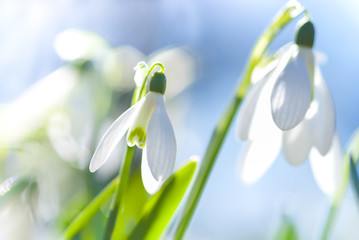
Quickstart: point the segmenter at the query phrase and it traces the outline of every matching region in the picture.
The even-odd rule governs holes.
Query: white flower
[[[241,179],[247,183],[254,183],[262,177],[275,160],[281,147],[285,157],[290,164],[294,166],[299,165],[309,157],[314,176],[320,188],[326,193],[330,195],[336,190],[341,170],[340,164],[341,156],[341,148],[340,143],[335,133],[335,112],[333,103],[329,92],[322,77],[319,67],[314,66],[314,60],[311,48],[295,44],[291,44],[280,57],[279,59],[268,66],[265,72],[249,91],[239,112],[237,133],[240,140],[249,141],[242,156],[243,160],[240,171]]]
[[[144,185],[147,191],[152,194],[156,192],[170,175],[174,167],[176,155],[176,142],[173,129],[167,113],[163,94],[165,90],[165,77],[163,73],[156,72],[151,80],[150,85],[150,92],[138,102],[126,111],[111,125],[102,138],[91,160],[89,170],[93,172],[99,169],[106,161],[116,145],[127,131],[127,144],[131,146],[138,145],[136,146],[143,149],[141,170]]]

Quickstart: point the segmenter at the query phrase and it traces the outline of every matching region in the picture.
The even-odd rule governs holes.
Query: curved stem
[[[156,66],[162,67],[161,68],[160,73],[163,73],[165,68],[163,64],[160,62],[155,62],[150,68],[141,87],[142,88],[136,88],[134,96],[136,96],[137,101],[144,96],[145,96],[146,92],[146,88],[148,79],[151,73]],[[133,103],[134,105],[134,102]]]
[[[276,35],[293,19],[305,10],[296,1],[292,1],[292,5],[286,5],[259,39],[254,48],[250,56],[247,66],[235,93],[231,101],[222,117],[219,121],[213,133],[209,143],[201,165],[185,206],[174,235],[174,239],[182,239],[185,232],[195,210],[208,178],[225,137],[236,113],[250,85],[251,76],[255,66],[260,62],[268,46]]]

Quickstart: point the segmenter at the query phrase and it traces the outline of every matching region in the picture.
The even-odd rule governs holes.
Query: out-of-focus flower
[[[174,167],[176,155],[176,142],[173,129],[167,113],[164,98],[164,94],[166,86],[166,79],[164,74],[160,72],[156,72],[150,82],[149,93],[138,102],[126,111],[111,125],[102,138],[91,160],[89,170],[93,172],[99,169],[106,161],[116,145],[127,131],[127,145],[132,146],[136,145],[140,148],[143,148],[142,167],[141,167],[144,186],[148,192],[152,194],[156,192],[170,175]]]
[[[282,145],[285,157],[290,164],[294,166],[298,165],[310,157],[313,173],[318,184],[324,193],[331,194],[336,190],[340,173],[341,148],[339,141],[335,134],[335,115],[334,106],[329,92],[322,77],[319,67],[315,66],[312,50],[314,38],[314,27],[309,21],[302,25],[297,36],[296,44],[288,45],[278,60],[269,65],[262,75],[256,74],[255,76],[260,77],[248,93],[239,112],[237,133],[240,140],[245,141],[249,140],[243,155],[244,160],[241,167],[241,177],[244,182],[251,183],[256,182],[268,169],[272,165]],[[307,37],[309,31],[309,38],[302,38],[301,31],[305,31]]]
[[[157,61],[166,63],[166,76],[172,80],[168,83],[165,95],[168,98],[173,98],[189,86],[195,81],[196,63],[194,56],[187,51],[185,47],[165,48],[159,50],[147,56],[135,48],[128,46],[122,46],[112,50],[106,59],[103,68],[105,79],[110,86],[118,90],[125,91],[132,90],[136,86],[133,80],[133,74],[132,67],[141,61],[146,61],[150,65]]]
[[[13,102],[6,105],[0,115],[0,130],[1,134],[0,139],[0,144],[9,144],[20,141],[25,137],[32,133],[36,129],[44,125],[44,121],[54,109],[61,106],[65,101],[70,93],[76,85],[78,74],[70,67],[62,67],[29,88],[17,99]]]
[[[77,29],[69,29],[60,33],[56,38],[54,44],[55,49],[61,58],[68,61],[72,61],[80,59],[93,59],[103,57],[107,54],[110,49],[110,47],[105,40],[101,37],[91,32],[82,31]]]
[[[166,62],[166,75],[172,80],[168,84],[165,96],[171,98],[178,94],[195,81],[196,61],[194,57],[185,47],[164,48],[156,51],[147,56],[139,50],[131,46],[123,46],[112,48],[102,37],[91,32],[77,29],[69,29],[59,34],[56,38],[54,45],[57,52],[61,58],[67,61],[89,60],[93,61],[98,68],[102,73],[105,80],[109,86],[117,90],[124,91],[132,90],[136,86],[133,81],[133,74],[132,67],[141,61],[145,61],[151,64],[155,61]]]

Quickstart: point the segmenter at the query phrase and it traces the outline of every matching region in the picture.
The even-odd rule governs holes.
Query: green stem
[[[336,217],[338,209],[342,202],[347,189],[349,184],[350,174],[350,162],[352,157],[353,162],[355,165],[358,163],[359,155],[359,130],[358,128],[351,138],[349,145],[343,158],[343,173],[340,185],[335,195],[331,204],[329,212],[325,222],[323,230],[320,239],[323,240],[328,239]]]
[[[79,231],[84,228],[93,217],[99,210],[104,203],[113,195],[119,182],[119,179],[120,178],[116,177],[89,203],[71,223],[67,228],[64,233],[64,239],[70,239],[74,237]]]
[[[343,158],[344,163],[343,172],[343,176],[341,180],[340,186],[335,194],[330,207],[327,218],[326,218],[323,229],[320,239],[324,240],[328,239],[329,236],[333,227],[335,219],[336,219],[337,213],[342,202],[349,184],[350,174],[350,155],[356,152],[354,145],[359,145],[359,135],[358,133],[356,137],[352,140],[350,145],[347,150],[345,155]],[[358,162],[358,158],[354,158],[355,164]]]
[[[330,232],[330,231],[332,228],[334,221],[335,218],[337,213],[338,207],[336,204],[332,203],[332,204],[329,211],[325,224],[324,229],[323,231],[320,239],[323,240],[328,239]]]
[[[116,192],[115,196],[114,201],[111,208],[110,215],[108,219],[105,233],[104,240],[110,240],[112,236],[116,222],[117,218],[118,211],[121,212],[124,195],[128,184],[128,179],[131,165],[134,153],[135,147],[127,147],[126,155],[124,160],[123,165],[119,172],[120,183]],[[132,101],[132,106],[136,103],[145,95],[146,91],[146,84],[151,72],[157,65],[161,67],[160,73],[164,71],[164,67],[162,63],[156,61],[151,67],[148,72],[144,81],[142,84],[141,88],[138,87],[135,89]]]
[[[119,177],[120,181],[117,188],[114,199],[111,209],[109,217],[107,223],[104,239],[106,240],[110,240],[112,235],[115,224],[117,217],[118,212],[122,210],[122,205],[124,194],[126,190],[128,179],[129,174],[133,156],[134,154],[135,147],[127,147],[126,155],[124,160],[123,165],[120,169],[119,173]]]
[[[161,68],[161,70],[159,72],[163,73],[165,68],[163,64],[160,62],[155,62],[150,68],[145,78],[143,83],[142,84],[141,88],[136,88],[135,90],[134,97],[132,102],[132,106],[134,104],[145,95],[147,91],[146,88],[148,79],[151,73],[156,66],[162,67]]]
[[[286,5],[284,9],[281,11],[261,37],[256,44],[251,54],[246,68],[235,94],[221,119],[218,123],[213,133],[209,143],[201,165],[185,206],[174,235],[174,239],[182,239],[200,198],[207,180],[214,164],[225,137],[236,113],[250,85],[251,75],[255,67],[261,60],[268,46],[276,35],[293,19],[305,10],[297,2],[293,2],[293,5]]]

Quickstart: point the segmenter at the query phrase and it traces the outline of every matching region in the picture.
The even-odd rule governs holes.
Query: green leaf
[[[65,231],[64,234],[63,238],[65,239],[69,239],[73,238],[76,234],[84,228],[96,214],[100,209],[103,204],[111,197],[112,197],[119,183],[119,178],[117,177],[112,181],[93,199],[77,216],[68,227]]]
[[[282,224],[279,229],[276,235],[275,236],[274,240],[295,240],[299,239],[298,236],[296,228],[293,222],[289,217],[285,216],[283,216]]]
[[[130,177],[124,196],[124,207],[120,214],[118,215],[114,231],[111,239],[127,239],[140,220],[141,219],[144,207],[148,199],[148,194],[144,188],[142,181],[141,172],[138,168]]]
[[[358,175],[356,169],[356,164],[355,164],[352,156],[350,154],[350,173],[352,181],[354,186],[355,192],[357,196],[358,201],[359,199],[359,180]]]
[[[134,230],[133,230],[129,239],[159,239],[159,238],[166,227],[184,195],[189,184],[195,171],[197,165],[197,161],[189,161],[185,166],[180,169],[168,179],[164,185],[157,193],[152,196],[146,204],[144,210],[142,217],[140,221]]]

